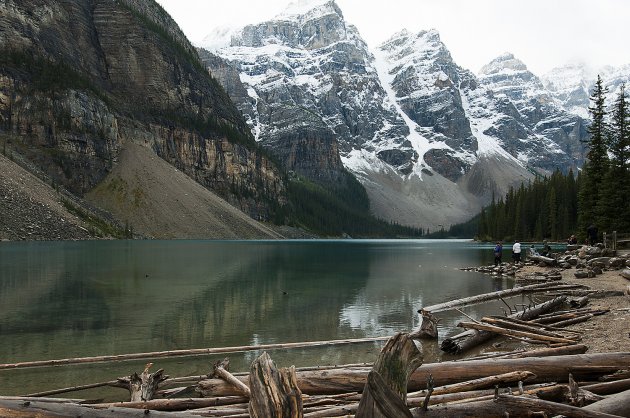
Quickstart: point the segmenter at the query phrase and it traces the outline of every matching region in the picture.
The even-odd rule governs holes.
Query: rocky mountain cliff
[[[275,206],[286,201],[283,175],[273,162],[260,151],[241,115],[224,91],[207,73],[194,49],[167,13],[152,0],[39,0],[27,1],[7,0],[0,3],[0,63],[0,127],[5,150],[25,155],[58,184],[81,196],[101,181],[117,162],[118,155],[126,141],[142,144],[204,186],[215,191],[257,219],[268,219]]]
[[[545,87],[557,101],[558,104],[572,113],[584,118],[588,118],[589,98],[599,74],[602,78],[604,85],[608,90],[607,101],[610,106],[617,96],[622,83],[630,84],[630,64],[617,67],[605,66],[596,70],[591,68],[584,64],[575,63],[555,68],[541,77]]]
[[[584,120],[564,110],[545,90],[541,81],[513,56],[505,55],[490,63],[479,76],[458,66],[435,30],[416,33],[400,32],[374,50],[369,49],[355,27],[346,22],[340,9],[334,1],[292,5],[285,13],[272,20],[233,31],[219,31],[208,36],[203,43],[213,50],[201,54],[212,75],[221,82],[244,115],[254,137],[295,171],[332,186],[344,168],[353,173],[368,191],[372,211],[379,217],[403,224],[434,228],[467,219],[495,194],[502,195],[510,186],[532,177],[534,172],[546,173],[558,168],[564,170],[581,165],[584,157],[580,141],[586,134]]]

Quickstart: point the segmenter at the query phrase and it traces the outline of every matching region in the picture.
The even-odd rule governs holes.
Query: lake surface
[[[492,245],[477,245],[462,241],[409,240],[312,240],[304,241],[115,241],[0,243],[0,363],[151,351],[387,336],[419,326],[417,310],[424,306],[513,286],[510,281],[458,270],[457,268],[492,263]],[[0,394],[9,395],[110,380],[142,370],[146,360],[76,366],[0,371]],[[379,342],[356,345],[269,351],[278,366],[303,366],[373,362],[383,344]],[[220,355],[156,360],[155,364],[172,376],[206,374]],[[455,311],[440,314],[440,339],[460,331],[455,325],[466,317]],[[230,354],[231,370],[243,372],[260,352]],[[465,309],[472,316],[501,313],[497,305],[480,305]],[[424,342],[425,362],[441,359],[436,343]]]

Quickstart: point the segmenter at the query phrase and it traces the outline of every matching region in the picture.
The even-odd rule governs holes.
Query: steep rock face
[[[570,112],[584,118],[589,118],[588,109],[590,102],[590,94],[593,90],[598,74],[601,78],[608,91],[606,98],[608,104],[612,104],[618,95],[621,84],[630,82],[630,64],[617,67],[607,66],[595,70],[583,64],[571,64],[555,68],[541,77],[545,87],[549,91],[561,106]]]
[[[237,30],[217,31],[204,42],[220,60],[209,58],[204,61],[212,74],[219,79],[246,118],[255,138],[299,172],[314,176],[314,167],[330,172],[333,164],[312,164],[305,160],[322,155],[332,156],[335,151],[326,144],[326,132],[330,133],[332,147],[337,142],[342,164],[359,179],[368,192],[372,210],[377,216],[404,224],[434,227],[464,220],[473,215],[483,203],[532,177],[534,171],[545,172],[579,166],[583,160],[583,149],[579,142],[586,133],[583,120],[563,110],[543,88],[540,81],[512,56],[501,57],[490,64],[480,77],[458,66],[435,30],[416,33],[400,32],[371,52],[354,27],[346,23],[336,2],[328,2],[290,9],[271,21]],[[306,144],[320,147],[316,153],[303,153],[300,161],[287,149],[300,149]],[[318,178],[322,181],[335,177],[329,175]]]
[[[470,167],[475,160],[477,141],[473,135],[463,106],[459,87],[462,82],[461,70],[454,62],[449,52],[434,29],[413,34],[405,30],[396,34],[380,46],[375,53],[382,81],[390,87],[395,94],[395,100],[399,105],[401,110],[417,125],[416,130],[431,142],[430,148],[424,155],[424,161],[434,170],[455,183]]]
[[[556,68],[541,77],[544,86],[565,109],[586,119],[589,117],[588,112],[591,83],[596,77],[585,65],[577,64],[571,64]]]
[[[332,1],[304,11],[290,10],[272,21],[246,27],[232,37],[229,45],[215,52],[239,72],[243,88],[233,83],[233,73],[228,77],[225,66],[202,55],[212,74],[220,80],[245,115],[256,139],[282,158],[292,169],[319,182],[326,181],[333,185],[344,177],[344,170],[337,148],[344,154],[354,149],[365,147],[367,139],[372,149],[384,136],[402,142],[395,147],[398,152],[402,147],[406,155],[413,156],[409,146],[403,144],[406,128],[398,115],[389,108],[367,47],[354,27],[347,25],[338,6]],[[298,148],[292,142],[312,144],[318,148],[317,153],[287,152]],[[319,174],[313,175],[312,165],[319,167]],[[248,98],[241,96],[242,89],[248,92]],[[387,158],[387,149],[379,149],[383,154]],[[216,46],[216,42],[209,39],[208,43]]]
[[[0,118],[2,129],[10,133],[17,149],[27,155],[54,178],[76,193],[83,194],[100,181],[112,167],[123,142],[140,141],[207,187],[216,187],[228,199],[253,215],[264,219],[269,216],[271,202],[284,202],[284,187],[280,173],[270,161],[256,150],[249,131],[238,111],[218,84],[207,75],[195,51],[169,16],[153,0],[110,0],[69,1],[37,0],[26,2],[8,0],[0,5],[3,18],[0,22],[2,62],[0,73]]]
[[[545,89],[541,80],[529,71],[525,65],[511,54],[504,54],[482,68],[479,77],[480,85],[500,98],[506,97],[514,106],[516,111],[511,114],[513,125],[521,124],[525,130],[514,137],[510,137],[506,147],[512,154],[521,153],[531,166],[547,170],[571,167],[575,169],[583,164],[585,151],[582,141],[587,139],[586,123],[583,119],[568,112],[556,104],[551,94]],[[515,140],[529,140],[525,147]]]
[[[385,56],[389,72],[395,74],[391,86],[396,93],[397,100],[405,113],[421,127],[432,128],[423,132],[427,136],[443,141],[453,149],[475,150],[475,141],[463,108],[460,93],[458,87],[460,83],[460,69],[454,62],[449,52],[441,41],[437,31],[433,30],[413,34],[403,31],[395,35],[378,48]]]

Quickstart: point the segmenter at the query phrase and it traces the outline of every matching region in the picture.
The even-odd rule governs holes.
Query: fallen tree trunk
[[[434,314],[438,312],[462,307],[472,305],[491,300],[495,300],[526,293],[533,293],[554,290],[565,290],[586,287],[581,285],[560,285],[553,283],[541,283],[508,289],[454,300],[422,308],[417,312],[421,314],[421,323],[419,329],[409,334],[414,338],[437,338],[437,324],[438,320]]]
[[[251,393],[249,387],[239,380],[227,370],[229,366],[229,360],[227,358],[223,360],[216,363],[213,368],[213,375],[222,379],[231,384],[245,396],[250,399]]]
[[[476,346],[494,337],[495,334],[485,331],[469,330],[455,336],[444,339],[441,345],[441,349],[446,352],[452,354],[457,354]],[[522,320],[530,320],[535,318],[542,314],[556,309],[563,305],[568,297],[560,296],[551,300],[535,306],[522,312],[515,314],[509,316],[512,318]]]
[[[100,418],[146,418],[146,414],[144,410],[113,407],[105,409],[94,409],[90,406],[81,405],[70,403],[53,403],[39,400],[33,398],[27,401],[20,401],[0,399],[0,415],[4,418],[14,418],[35,417],[42,418],[65,417]],[[161,418],[174,418],[171,413],[155,411],[151,413],[150,417]],[[193,415],[185,414],[177,418],[193,417]]]
[[[576,354],[583,354],[588,351],[588,347],[582,344],[575,344],[571,345],[564,345],[556,347],[552,347],[530,350],[522,349],[509,351],[488,353],[473,357],[454,360],[459,362],[495,358],[514,358],[539,357],[563,355]]]
[[[497,291],[458,299],[422,308],[418,312],[419,314],[423,310],[434,313],[467,306],[479,303],[527,293],[533,293],[541,291],[547,291],[550,289],[556,290],[581,288],[586,286],[581,285],[559,285],[556,283],[542,283]]]
[[[411,375],[408,384],[408,391],[416,391],[426,388],[427,378],[432,375],[437,385],[446,385],[474,379],[516,371],[529,371],[537,376],[531,383],[559,381],[567,381],[569,372],[575,375],[594,376],[609,373],[611,368],[624,369],[630,362],[630,353],[603,353],[507,359],[493,359],[423,364]],[[297,372],[298,385],[303,393],[314,395],[359,392],[363,389],[370,369],[344,369]],[[207,379],[198,383],[197,391],[206,396],[228,396],[237,394],[235,389],[220,379]],[[248,379],[239,376],[246,384]]]
[[[460,327],[470,329],[475,329],[481,331],[486,331],[502,335],[513,337],[521,337],[541,341],[553,343],[574,344],[576,341],[565,338],[553,337],[536,333],[515,330],[503,328],[498,326],[468,322],[462,322],[457,325]]]
[[[41,392],[24,395],[26,397],[46,397],[54,395],[67,393],[75,391],[79,391],[96,388],[107,386],[123,388],[128,388],[127,385],[122,383],[118,380],[113,380],[115,381],[110,381],[83,385],[63,388]]]
[[[504,328],[511,329],[528,332],[551,337],[565,338],[578,338],[577,336],[567,337],[558,333],[546,330],[544,330],[539,327],[523,324],[512,322],[508,320],[504,320],[500,318],[490,317],[483,317],[480,321],[486,323]]]
[[[561,347],[551,348],[546,348],[534,350],[527,351],[519,353],[512,354],[508,353],[502,358],[515,358],[538,357],[555,356],[560,355],[583,354],[587,352],[588,346],[581,344],[575,344]]]
[[[178,411],[190,409],[195,409],[225,405],[231,405],[244,403],[248,403],[248,398],[241,396],[221,396],[223,397],[201,398],[162,399],[156,399],[144,402],[124,402],[93,404],[92,407],[101,409],[116,407],[128,409],[137,409],[157,411]]]
[[[463,392],[485,388],[500,384],[510,383],[527,380],[536,377],[533,373],[526,371],[516,371],[493,376],[484,377],[464,382],[434,388],[432,394],[437,395],[450,394],[459,392]],[[426,396],[426,391],[414,392],[408,394],[409,397],[415,397]]]
[[[533,398],[507,395],[498,395],[497,403],[514,409],[516,414],[516,410],[523,410],[531,412],[545,412],[551,415],[563,415],[578,418],[618,418],[616,415],[588,409],[588,406],[583,408]]]
[[[555,327],[564,327],[569,325],[573,325],[573,324],[585,322],[591,319],[594,315],[592,314],[587,314],[571,319],[563,320],[565,321],[554,322]]]
[[[630,390],[630,379],[623,379],[621,380],[612,381],[606,382],[598,383],[582,386],[582,388],[596,394],[601,395],[607,395],[617,393],[623,391]]]
[[[368,337],[370,338],[350,339],[288,343],[268,344],[245,346],[225,347],[194,349],[162,351],[114,355],[47,360],[24,362],[0,364],[0,370],[7,369],[16,369],[38,367],[105,362],[111,362],[155,358],[178,357],[221,354],[251,351],[278,349],[283,349],[351,344],[380,341],[385,341],[391,337]]]
[[[580,408],[570,406],[536,399],[509,395],[501,395],[500,399],[506,397],[515,399],[517,401],[489,400],[460,404],[450,404],[437,406],[423,412],[420,408],[415,408],[411,410],[413,418],[440,418],[463,417],[504,418],[506,417],[515,418],[530,418],[534,412],[540,412],[546,414],[541,416],[547,416],[557,414],[565,415],[574,418],[619,418],[619,416],[588,411],[584,411]],[[526,403],[517,400],[526,399],[530,401]]]
[[[583,409],[594,412],[613,414],[624,417],[630,417],[630,390],[626,390],[626,391],[611,395],[605,399],[594,403],[583,408]]]
[[[575,418],[619,418],[619,416],[606,413],[597,412],[558,403],[541,400],[529,397],[508,395],[499,395],[498,399],[451,405],[437,406],[425,411],[419,408],[415,408],[411,410],[413,418],[447,418],[455,416],[464,417],[503,418],[508,416],[511,418],[530,418],[534,412],[542,412],[548,415],[563,415]]]

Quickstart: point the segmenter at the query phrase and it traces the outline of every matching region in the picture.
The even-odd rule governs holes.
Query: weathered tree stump
[[[249,380],[251,394],[249,404],[249,412],[251,417],[258,418],[303,418],[302,392],[298,389],[295,367],[278,369],[265,351],[261,356],[254,361],[250,369]]]
[[[422,363],[423,359],[422,355],[408,334],[398,333],[389,340],[383,348],[368,377],[356,415],[357,418],[376,417],[411,417],[411,413],[406,405],[407,387],[409,377]]]
[[[168,378],[168,375],[163,375],[164,370],[160,369],[154,373],[149,373],[149,370],[153,364],[148,362],[143,372],[139,375],[135,373],[128,377],[118,379],[119,383],[130,391],[131,402],[142,402],[151,400],[157,390],[160,383]]]
[[[438,331],[437,327],[439,319],[429,311],[424,309],[420,309],[421,319],[421,324],[419,329],[409,335],[411,338],[432,339],[438,339]]]

